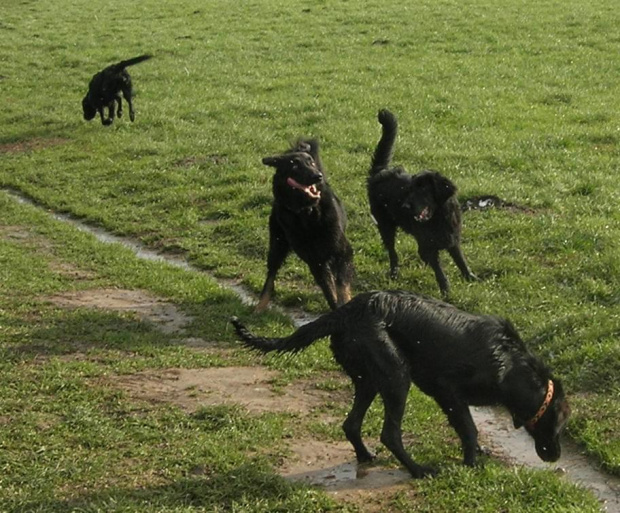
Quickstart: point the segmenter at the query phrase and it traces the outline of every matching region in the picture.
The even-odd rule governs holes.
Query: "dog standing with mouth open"
[[[390,275],[393,280],[398,276],[399,260],[395,248],[395,236],[398,228],[414,236],[418,245],[418,252],[423,262],[432,267],[442,295],[447,295],[449,291],[449,282],[440,264],[439,257],[439,250],[447,250],[466,280],[472,281],[477,279],[468,266],[460,247],[461,225],[461,210],[456,195],[457,188],[449,179],[434,171],[423,171],[414,175],[407,174],[402,167],[390,167],[391,160],[398,127],[396,117],[387,110],[380,110],[377,118],[382,126],[382,134],[373,156],[367,183],[368,196],[372,215],[377,225],[384,245],[388,252],[390,261]]]
[[[345,235],[346,223],[346,213],[340,201],[326,181],[319,153],[318,140],[301,140],[289,150],[281,155],[263,158],[263,164],[276,168],[272,185],[274,198],[269,223],[269,246],[267,262],[267,277],[255,311],[263,311],[267,306],[274,291],[275,277],[291,249],[307,264],[316,282],[321,289],[331,309],[348,302],[351,296],[351,283],[354,271],[352,249]]]

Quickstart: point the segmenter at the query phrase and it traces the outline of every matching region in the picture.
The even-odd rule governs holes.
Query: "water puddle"
[[[592,490],[601,502],[602,509],[611,513],[620,513],[620,478],[614,477],[597,470],[585,455],[581,453],[578,446],[566,438],[562,440],[562,455],[559,461],[555,463],[546,463],[538,458],[534,449],[534,442],[524,429],[515,430],[508,414],[500,409],[485,407],[471,407],[472,415],[480,433],[481,443],[486,444],[491,452],[512,463],[531,468],[551,470],[564,475],[571,481]]]
[[[592,490],[601,502],[602,509],[611,513],[620,513],[620,479],[598,471],[578,449],[574,444],[564,441],[561,460],[555,464],[547,464],[538,459],[533,446],[533,442],[523,429],[515,430],[509,418],[504,412],[490,408],[477,408],[471,408],[474,419],[479,429],[482,443],[487,445],[496,456],[518,465],[555,471],[564,474],[573,482]],[[132,250],[138,258],[151,261],[164,262],[191,272],[204,272],[181,258],[149,250],[134,240],[110,234],[102,229],[87,225],[67,214],[49,213],[53,218],[70,224],[79,230],[90,233],[102,242],[120,244]],[[340,489],[346,489],[350,482],[363,480],[368,472],[373,473],[377,471],[360,471],[355,463],[340,462],[330,467],[304,475],[303,479]],[[240,284],[232,280],[223,280],[212,277],[223,287],[235,292],[244,304],[251,305],[257,303],[253,294]],[[296,326],[300,326],[313,320],[317,317],[297,309],[280,309],[293,320]],[[15,191],[4,189],[16,201],[38,207],[37,204]],[[399,471],[391,471],[395,475],[386,476],[387,482],[393,483],[405,478]],[[377,480],[369,479],[369,483]]]

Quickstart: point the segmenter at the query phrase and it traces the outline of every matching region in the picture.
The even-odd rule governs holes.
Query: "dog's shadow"
[[[74,133],[83,124],[78,121],[45,121],[41,126],[15,134],[0,136],[0,152],[13,153],[35,149],[43,149],[47,147],[68,143],[73,140],[70,134]]]

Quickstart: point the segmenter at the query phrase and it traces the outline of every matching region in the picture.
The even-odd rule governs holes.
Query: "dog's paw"
[[[478,282],[482,280],[478,277],[478,276],[471,272],[470,272],[464,276],[467,282]]]
[[[375,460],[376,456],[376,455],[368,451],[365,452],[361,454],[357,454],[356,457],[358,464],[364,464],[369,463]]]
[[[389,278],[393,280],[395,280],[398,278],[400,270],[399,266],[392,268],[389,273]]]
[[[438,472],[437,469],[428,466],[416,465],[415,467],[409,470],[413,478],[418,479],[428,477],[432,477],[436,476]]]

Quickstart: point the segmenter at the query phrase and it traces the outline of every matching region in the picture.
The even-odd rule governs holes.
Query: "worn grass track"
[[[0,113],[0,185],[18,189],[46,207],[73,214],[116,233],[134,236],[154,248],[178,252],[219,276],[236,279],[258,292],[264,276],[271,173],[259,159],[282,150],[299,135],[320,136],[328,177],[347,207],[357,270],[356,291],[397,286],[436,295],[433,274],[419,263],[413,238],[398,236],[403,272],[397,283],[387,280],[387,259],[369,215],[364,186],[369,159],[380,132],[375,112],[385,106],[397,113],[401,127],[394,160],[412,171],[428,167],[442,171],[459,185],[461,199],[489,192],[529,209],[465,213],[464,250],[474,271],[485,278],[481,283],[463,284],[450,261],[445,264],[453,285],[452,301],[463,309],[509,316],[530,344],[564,380],[575,408],[570,434],[611,473],[620,474],[619,234],[616,165],[619,156],[617,30],[620,15],[611,0],[554,2],[421,2],[411,7],[393,2],[279,3],[269,0],[241,2],[109,2],[95,4],[59,1],[52,4],[34,1],[0,5],[0,87],[5,106]],[[110,128],[81,120],[80,103],[91,75],[109,63],[146,52],[156,54],[153,60],[130,69],[136,86],[136,123],[122,117]],[[303,264],[292,257],[277,280],[279,302],[321,312],[326,307]],[[225,300],[226,307],[201,327],[208,336],[229,340],[223,319],[239,306]],[[28,275],[32,258],[8,248],[2,258]],[[222,302],[216,288],[202,283],[193,285],[194,309],[213,293]],[[23,278],[15,287],[26,292],[36,285]],[[8,311],[20,312],[24,306],[6,298]],[[96,253],[88,253],[95,267],[103,265]],[[280,330],[278,322],[265,320],[267,329]]]

